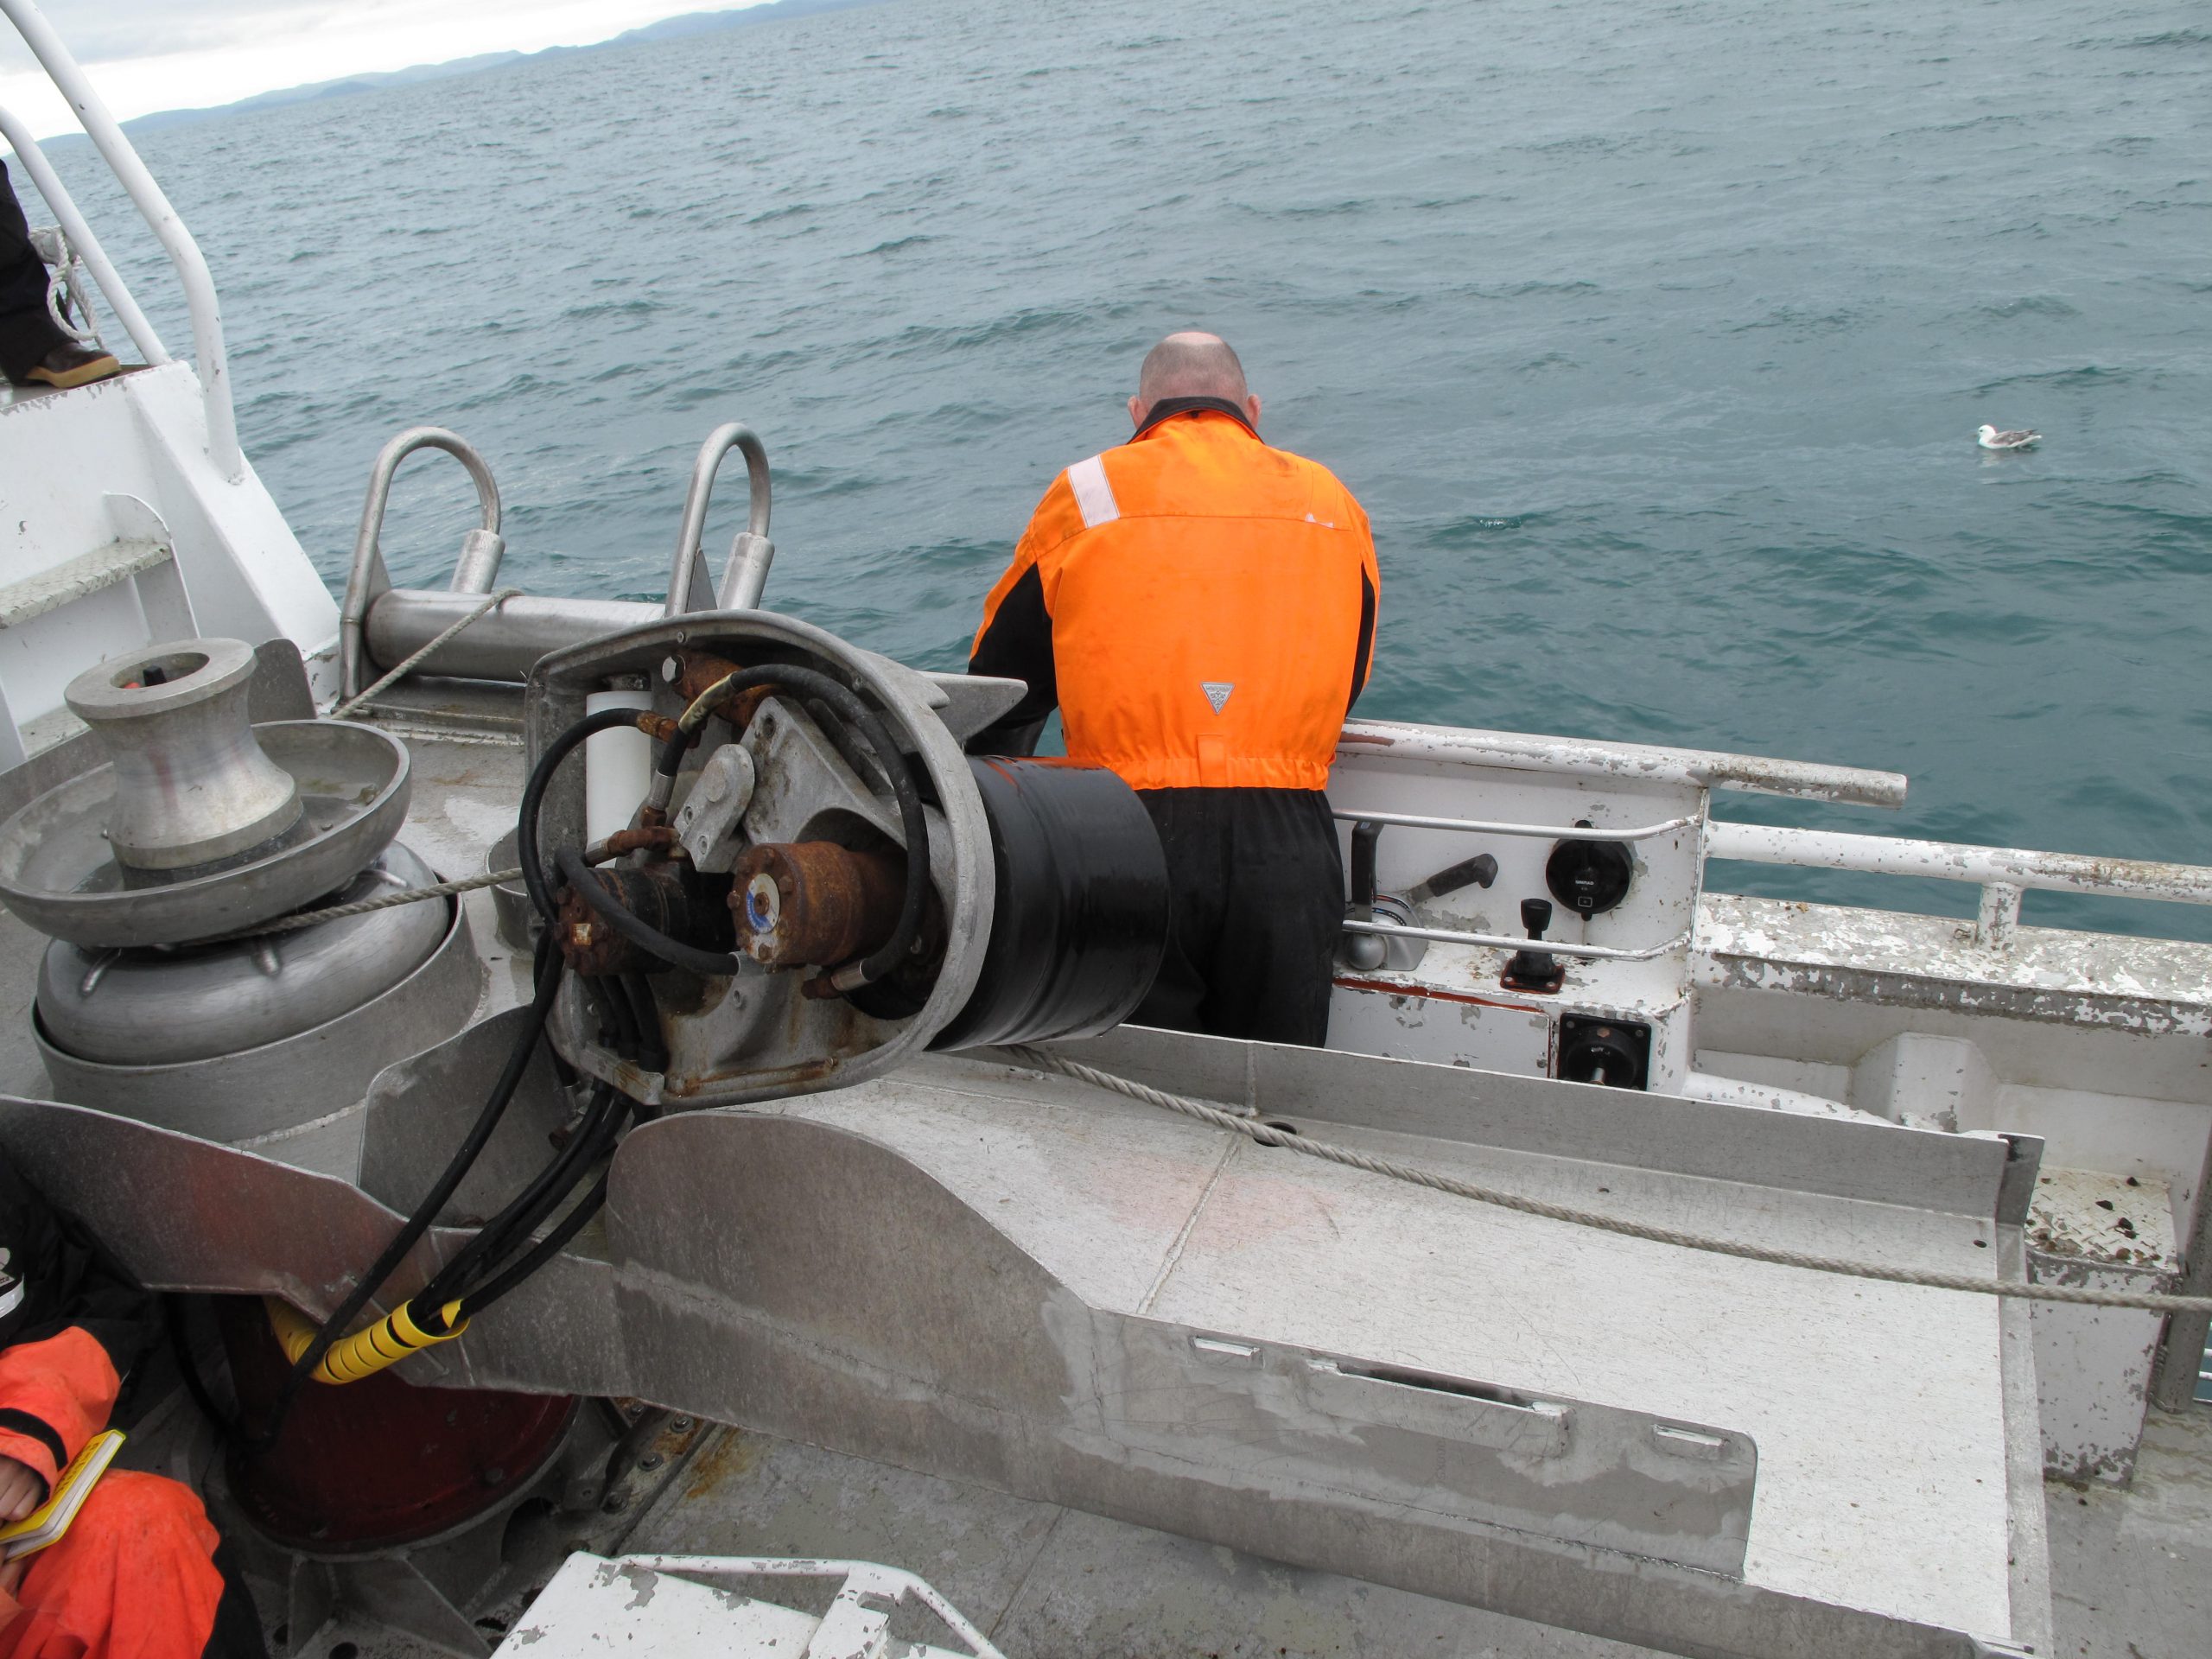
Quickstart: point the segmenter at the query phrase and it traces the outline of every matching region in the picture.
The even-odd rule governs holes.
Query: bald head
[[[1141,370],[1138,390],[1128,406],[1133,426],[1141,427],[1151,409],[1165,400],[1193,397],[1217,397],[1243,408],[1256,429],[1261,401],[1249,392],[1240,359],[1225,340],[1211,334],[1187,330],[1167,335],[1147,353]]]

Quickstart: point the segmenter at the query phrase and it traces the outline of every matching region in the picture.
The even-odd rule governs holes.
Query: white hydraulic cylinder
[[[596,733],[585,741],[586,805],[586,843],[595,843],[628,827],[644,798],[651,784],[652,744],[645,734],[631,728]],[[587,715],[611,709],[650,709],[651,694],[642,690],[615,690],[588,693],[586,700]]]

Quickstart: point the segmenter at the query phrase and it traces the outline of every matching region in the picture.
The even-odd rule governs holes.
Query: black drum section
[[[969,760],[992,836],[995,893],[993,925],[981,976],[967,1004],[930,1045],[938,1050],[1096,1034],[1128,1019],[1148,993],[1164,954],[1171,918],[1167,872],[1156,830],[1137,793],[1109,771],[1017,759],[979,758]]]

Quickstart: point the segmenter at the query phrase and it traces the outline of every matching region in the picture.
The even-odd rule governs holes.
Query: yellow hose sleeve
[[[467,1327],[467,1320],[459,1317],[460,1301],[448,1302],[442,1313],[449,1327],[442,1334],[422,1331],[404,1303],[391,1314],[334,1343],[311,1375],[314,1381],[327,1384],[348,1383],[366,1377],[433,1344],[458,1337]],[[264,1306],[274,1332],[288,1358],[296,1363],[315,1341],[319,1327],[279,1298],[264,1297]]]

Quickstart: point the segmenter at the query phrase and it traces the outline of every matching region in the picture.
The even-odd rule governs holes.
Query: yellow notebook
[[[0,1560],[13,1560],[42,1549],[59,1541],[67,1531],[93,1488],[119,1450],[125,1438],[122,1431],[106,1430],[92,1437],[69,1466],[63,1471],[48,1501],[23,1519],[0,1528]]]

